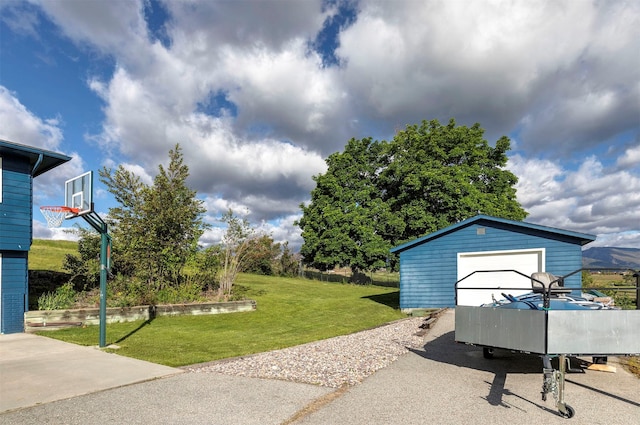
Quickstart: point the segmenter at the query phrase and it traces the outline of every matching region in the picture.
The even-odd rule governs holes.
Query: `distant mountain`
[[[628,268],[640,270],[640,248],[627,248],[605,247],[594,247],[583,251],[583,267],[590,268]]]

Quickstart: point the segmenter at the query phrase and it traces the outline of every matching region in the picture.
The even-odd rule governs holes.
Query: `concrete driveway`
[[[542,378],[542,360],[537,356],[498,351],[494,359],[486,360],[480,348],[454,343],[454,311],[446,311],[426,337],[424,349],[413,351],[369,378],[363,384],[355,386],[330,404],[300,420],[297,424],[329,424],[372,425],[395,424],[411,425],[436,424],[584,424],[621,425],[640,424],[640,379],[624,370],[615,358],[609,358],[609,365],[617,366],[616,373],[591,371],[567,374],[565,402],[577,410],[572,420],[558,416],[553,398],[550,394],[545,402],[541,400]]]
[[[16,334],[0,335],[0,412],[27,407],[163,377],[182,373],[181,369],[174,368],[107,353],[93,347],[85,347],[31,334]]]
[[[577,410],[574,418],[568,420],[558,416],[551,396],[543,403],[540,394],[542,379],[540,358],[533,356],[498,352],[493,360],[484,359],[480,349],[454,343],[454,312],[449,311],[443,314],[426,336],[424,349],[412,351],[358,385],[337,391],[307,384],[209,374],[187,373],[176,374],[177,370],[160,366],[159,371],[146,375],[149,380],[131,385],[117,383],[115,388],[69,398],[0,414],[0,422],[4,424],[78,424],[95,423],[160,424],[354,424],[417,424],[471,424],[558,423],[624,425],[637,423],[640,416],[640,380],[618,366],[616,373],[590,371],[568,375],[565,401]],[[82,372],[68,370],[58,376],[57,381],[64,380],[78,381],[80,376],[98,376],[100,371],[92,362],[85,362]],[[43,395],[53,392],[57,383],[48,381],[40,375],[41,383],[49,388]],[[2,378],[2,396],[13,391],[22,392],[20,384],[6,390]],[[6,364],[2,358],[6,349],[0,347],[0,369],[4,377]],[[106,356],[121,357],[86,348]],[[119,367],[115,364],[109,368],[114,374]],[[134,373],[135,367],[121,366]],[[615,365],[613,358],[609,358],[609,364]]]

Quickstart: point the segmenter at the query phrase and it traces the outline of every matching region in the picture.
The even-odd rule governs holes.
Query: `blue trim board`
[[[535,224],[501,218],[485,215],[478,215],[434,232],[424,236],[397,246],[389,250],[393,253],[399,253],[416,246],[471,225],[475,223],[480,224],[484,222],[488,224],[499,225],[505,226],[513,231],[524,233],[531,233],[532,231],[538,234],[542,232],[551,237],[566,239],[573,239],[579,242],[580,245],[584,245],[595,240],[596,236],[588,234],[559,229]]]

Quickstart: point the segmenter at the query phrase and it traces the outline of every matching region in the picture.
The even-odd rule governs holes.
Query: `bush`
[[[204,301],[203,292],[205,286],[204,282],[195,278],[187,278],[184,282],[177,286],[166,287],[158,292],[156,297],[157,303],[161,304],[165,303],[170,304],[188,303],[193,302]]]
[[[77,295],[72,282],[68,282],[57,288],[54,292],[48,292],[41,295],[38,299],[38,310],[61,310],[73,307],[75,303]]]
[[[126,307],[138,305],[155,305],[157,300],[156,294],[146,283],[139,279],[126,277],[118,274],[108,286],[108,304],[111,306]]]
[[[634,301],[629,294],[622,292],[618,291],[613,295],[615,306],[619,307],[624,310],[628,310],[635,309],[635,305]]]

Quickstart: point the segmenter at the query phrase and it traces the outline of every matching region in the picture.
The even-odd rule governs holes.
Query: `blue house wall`
[[[3,318],[2,323],[1,333],[13,333],[22,332],[24,327],[24,312],[27,311],[28,303],[28,251],[5,251],[0,254],[2,257],[2,311]]]
[[[2,201],[0,205],[0,274],[2,285],[1,300],[2,304],[1,309],[3,318],[0,325],[0,333],[8,333],[23,332],[23,315],[28,306],[28,252],[30,248],[32,237],[32,179],[29,168],[29,163],[23,158],[12,156],[2,156]]]
[[[486,216],[478,216],[432,234],[392,249],[400,255],[400,309],[443,307],[455,307],[455,283],[458,279],[458,253],[518,250],[545,248],[545,271],[561,276],[582,268],[582,255],[581,246],[595,238],[590,235],[579,234]],[[566,279],[565,286],[576,288],[581,287],[581,274],[579,273]],[[512,268],[505,264],[504,269]]]
[[[31,245],[32,233],[32,179],[29,168],[29,163],[22,158],[11,156],[2,156],[2,202],[0,202],[0,250],[7,250],[28,251]]]
[[[0,333],[13,333],[22,332],[24,328],[24,313],[28,308],[28,255],[32,240],[32,220],[33,178],[38,176],[70,160],[69,156],[3,140],[0,140],[0,169],[1,173],[0,202]]]

